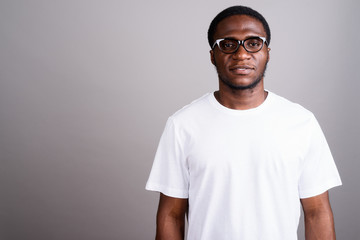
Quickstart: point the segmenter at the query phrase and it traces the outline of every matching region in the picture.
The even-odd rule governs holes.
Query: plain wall
[[[360,239],[359,148],[359,101],[357,92],[359,88],[360,20],[360,3],[354,0],[288,1],[228,1],[201,0],[171,1],[60,0],[54,1],[1,0],[0,5],[0,240],[38,240],[119,239],[130,240],[153,239],[155,232],[155,217],[159,193],[144,191],[158,142],[168,116],[183,106],[206,93],[217,89],[217,74],[211,63],[206,36],[209,23],[218,12],[231,5],[241,4],[250,6],[262,13],[268,21],[272,30],[271,55],[265,80],[266,88],[306,107],[316,115],[327,138],[343,181],[343,186],[329,191],[335,218],[338,239]],[[303,225],[299,230],[302,239]]]

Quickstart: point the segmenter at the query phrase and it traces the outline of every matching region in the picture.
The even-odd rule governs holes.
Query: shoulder
[[[211,109],[209,105],[210,105],[209,101],[210,95],[212,93],[206,93],[206,94],[186,105],[180,109],[169,117],[175,121],[179,121],[188,119],[195,118],[202,115],[206,112],[207,112]]]
[[[315,116],[312,112],[301,105],[276,94],[271,92],[272,108],[273,106],[272,111],[274,111],[280,114],[291,116],[297,118],[312,118]]]
[[[312,131],[313,127],[318,125],[316,118],[312,112],[301,105],[278,95],[272,93],[271,97],[272,97],[270,112],[269,113],[270,119],[272,119],[276,125],[286,126],[292,128],[305,130]]]

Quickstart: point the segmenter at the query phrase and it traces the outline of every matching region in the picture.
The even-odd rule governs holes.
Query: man
[[[224,10],[215,17],[210,26],[208,33],[211,61],[217,70],[219,81],[219,90],[204,96],[181,109],[169,118],[160,142],[146,189],[160,192],[160,200],[158,210],[156,240],[169,240],[184,239],[185,214],[188,214],[188,240],[288,240],[297,239],[297,229],[299,220],[301,203],[304,211],[306,240],[317,239],[330,240],[335,238],[333,217],[328,197],[328,189],[342,184],[339,175],[324,136],[313,114],[302,107],[264,89],[264,74],[269,58],[270,30],[268,24],[261,14],[247,7],[236,6]]]

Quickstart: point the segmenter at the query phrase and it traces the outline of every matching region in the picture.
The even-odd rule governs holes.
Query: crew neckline
[[[211,104],[217,109],[225,113],[235,115],[240,115],[253,113],[261,111],[267,107],[271,101],[271,100],[273,97],[273,93],[267,90],[265,90],[268,94],[265,100],[258,106],[257,107],[244,110],[240,110],[234,109],[229,108],[221,104],[215,97],[215,92],[210,93],[208,94],[209,96],[208,98]]]

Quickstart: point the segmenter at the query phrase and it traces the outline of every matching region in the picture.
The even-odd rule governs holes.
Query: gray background
[[[218,12],[231,5],[242,4],[255,8],[266,17],[272,30],[271,57],[266,77],[266,88],[301,104],[315,113],[327,137],[343,181],[344,185],[329,191],[335,216],[338,239],[360,240],[359,175],[359,101],[355,93],[359,90],[360,18],[358,1],[264,1],[187,0],[183,1],[98,1],[72,0],[54,1],[0,0],[0,236],[0,240],[97,239],[153,239],[158,194],[144,190],[158,142],[168,116],[181,107],[204,94],[217,89],[217,75],[210,62],[206,34],[209,23]]]

